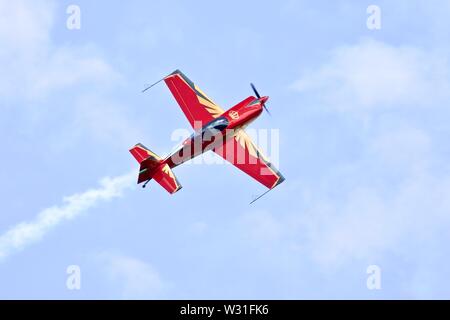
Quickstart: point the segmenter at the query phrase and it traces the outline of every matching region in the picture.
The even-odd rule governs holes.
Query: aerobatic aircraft
[[[143,188],[152,179],[159,183],[162,187],[172,194],[180,190],[181,186],[177,179],[172,171],[173,168],[207,151],[213,151],[253,178],[271,190],[284,181],[284,177],[269,161],[252,141],[244,130],[246,126],[258,117],[264,110],[268,111],[265,104],[268,99],[267,95],[261,97],[253,84],[251,86],[256,96],[250,96],[226,111],[213,102],[204,92],[180,71],[177,70],[144,90],[145,91],[163,80],[170,90],[195,132],[178,146],[167,157],[161,157],[139,143],[130,149],[131,153],[140,164],[140,167],[137,184],[144,182]]]

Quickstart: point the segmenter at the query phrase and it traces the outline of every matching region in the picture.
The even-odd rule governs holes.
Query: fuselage
[[[263,105],[268,98],[267,96],[259,98],[250,96],[237,104],[193,133],[193,134],[182,142],[164,161],[172,168],[192,159],[205,152],[223,145],[226,141],[234,136],[239,130],[244,128],[261,114],[263,110]]]

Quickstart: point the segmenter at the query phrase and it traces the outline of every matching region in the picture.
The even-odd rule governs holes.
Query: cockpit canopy
[[[220,117],[211,121],[205,125],[202,129],[202,133],[208,130],[209,131],[213,130],[222,131],[228,127],[229,123],[228,119],[225,117]]]
[[[202,137],[204,138],[206,133],[207,136],[214,135],[224,130],[228,127],[229,123],[228,119],[227,118],[222,116],[222,117],[217,118],[207,123],[202,129],[195,132],[187,139],[186,139],[184,143],[194,140],[201,136]]]

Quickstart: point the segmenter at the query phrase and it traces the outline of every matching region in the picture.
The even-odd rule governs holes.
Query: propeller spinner
[[[270,115],[271,115],[268,109],[265,104],[265,103],[268,99],[268,97],[267,96],[261,97],[259,93],[253,83],[250,83],[251,86],[257,98],[261,100],[261,103],[266,112]]]

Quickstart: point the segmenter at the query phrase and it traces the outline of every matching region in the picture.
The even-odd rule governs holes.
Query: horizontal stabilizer
[[[130,149],[130,152],[140,164],[141,163],[150,157],[156,161],[160,161],[161,159],[160,157],[150,150],[140,143],[139,143],[134,146],[134,147]]]
[[[173,173],[168,164],[165,164],[158,168],[153,176],[153,179],[157,182],[165,189],[170,193],[172,194],[180,190],[182,187]]]

